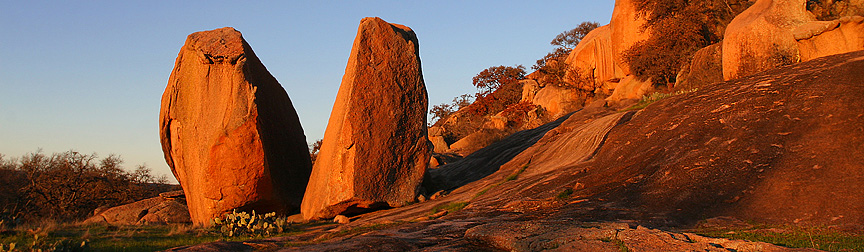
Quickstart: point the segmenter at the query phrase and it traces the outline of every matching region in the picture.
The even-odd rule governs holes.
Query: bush
[[[146,166],[138,166],[134,172],[125,172],[121,166],[122,160],[114,154],[98,161],[96,154],[88,155],[72,151],[57,153],[50,156],[38,152],[26,155],[19,159],[7,160],[0,157],[0,174],[4,186],[0,193],[0,202],[4,203],[0,218],[13,227],[23,221],[31,221],[45,218],[68,221],[81,219],[90,215],[96,207],[118,205],[156,196],[160,193],[172,189],[166,184],[167,178],[153,176]]]
[[[249,214],[245,212],[237,212],[236,208],[232,213],[226,214],[224,219],[214,218],[214,228],[221,232],[225,236],[231,237],[240,236],[260,237],[265,236],[269,236],[280,233],[285,232],[288,228],[290,224],[285,217],[276,217],[275,212],[268,213],[263,215],[256,214],[254,210]]]
[[[431,117],[430,121],[430,125],[437,124],[438,121],[444,120],[457,111],[462,108],[469,106],[472,102],[473,96],[469,94],[463,94],[454,98],[451,103],[443,103],[438,105],[434,105],[430,110]]]

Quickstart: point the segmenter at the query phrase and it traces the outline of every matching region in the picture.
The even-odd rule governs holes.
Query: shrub
[[[160,193],[172,189],[164,183],[168,180],[163,176],[159,177],[152,175],[147,167],[139,166],[132,172],[126,172],[121,165],[123,161],[114,154],[98,161],[96,154],[88,155],[72,151],[47,156],[39,152],[28,154],[19,159],[7,160],[0,158],[0,178],[5,185],[0,191],[0,202],[4,203],[0,218],[8,225],[14,226],[23,221],[31,221],[47,218],[59,220],[76,220],[89,216],[97,207],[117,205],[156,196]]]
[[[254,210],[249,214],[245,212],[237,212],[235,208],[231,213],[226,214],[224,219],[216,218],[213,219],[214,228],[219,231],[225,236],[231,237],[240,236],[260,237],[265,236],[269,236],[280,233],[285,232],[288,228],[290,224],[285,217],[276,217],[275,212],[268,213],[263,215],[256,214]]]

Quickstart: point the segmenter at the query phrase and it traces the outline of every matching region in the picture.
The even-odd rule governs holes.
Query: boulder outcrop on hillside
[[[722,58],[722,42],[714,44],[701,49],[694,54],[690,64],[686,65],[678,74],[676,78],[676,82],[673,88],[680,90],[689,90],[713,83],[723,81]]]
[[[109,208],[105,210],[95,213],[93,217],[88,218],[84,223],[104,223],[114,225],[157,224],[184,223],[192,223],[183,191],[176,191],[163,193],[156,197],[150,198],[124,205]]]
[[[613,80],[622,78],[626,75],[616,60],[612,42],[612,30],[611,25],[606,25],[597,28],[588,33],[574,49],[569,54],[565,62],[566,64],[579,73],[578,77],[589,78],[588,82],[589,86],[581,86],[578,88],[589,91],[609,94],[615,88]],[[567,73],[567,79],[575,78],[573,71]],[[594,91],[599,88],[601,90]]]
[[[513,205],[512,201],[542,202],[569,187],[572,191],[571,198],[583,203],[561,208],[555,211],[582,211],[580,207],[596,207],[593,202],[612,208],[631,209],[626,218],[654,219],[662,225],[673,223],[691,223],[707,217],[727,215],[746,220],[783,224],[791,223],[829,225],[864,223],[864,213],[856,210],[864,207],[864,177],[864,167],[859,160],[864,157],[864,150],[847,146],[864,146],[864,114],[860,108],[864,105],[859,97],[864,91],[861,81],[864,65],[864,51],[825,57],[773,70],[733,81],[710,84],[694,92],[675,96],[658,101],[634,115],[632,119],[612,129],[604,140],[604,144],[587,163],[550,162],[548,167],[532,160],[518,182],[501,184],[496,190],[507,193],[479,197],[472,201],[479,205]],[[488,178],[500,178],[517,170],[519,165],[506,165]],[[558,133],[556,141],[542,143],[547,146],[582,139],[564,137]],[[540,148],[533,156],[551,152]],[[530,155],[533,146],[519,155]],[[533,169],[539,170],[538,175],[530,175]],[[468,162],[470,156],[459,162]]]
[[[427,95],[421,69],[417,38],[414,32],[406,26],[388,23],[379,18],[364,18],[361,22],[323,140],[323,144],[317,157],[301,208],[304,219],[327,219],[339,214],[355,214],[372,209],[399,206],[415,200],[424,174],[429,164],[432,146],[427,139],[426,117]]]
[[[754,74],[780,66],[801,62],[800,53],[792,30],[808,22],[815,21],[815,17],[806,10],[806,0],[758,0],[750,7],[733,19],[727,27],[724,36],[723,49],[723,71],[724,81]]]
[[[193,222],[199,225],[209,225],[211,219],[231,210],[287,213],[298,210],[311,170],[311,163],[303,131],[296,113],[286,92],[260,61],[239,32],[229,27],[194,33],[189,35],[177,58],[162,99],[160,115],[160,136],[165,159],[185,192]]]

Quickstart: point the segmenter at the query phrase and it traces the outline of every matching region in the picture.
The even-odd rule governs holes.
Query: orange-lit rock
[[[230,27],[190,34],[177,58],[161,103],[160,120],[160,137],[166,161],[184,190],[193,222],[198,225],[209,225],[210,220],[232,210],[287,213],[298,209],[311,169],[311,164],[304,134],[297,115],[286,92],[260,61],[238,31]]]
[[[722,51],[723,76],[725,80],[729,80],[757,73],[780,66],[800,62],[800,55],[793,31],[797,27],[816,19],[806,9],[806,0],[758,0],[753,5],[733,19],[727,27],[725,32]]]
[[[612,56],[614,61],[621,69],[625,75],[631,74],[630,67],[622,60],[622,53],[637,43],[647,39],[650,35],[650,31],[643,31],[643,27],[646,21],[643,17],[639,16],[638,11],[635,6],[633,0],[616,0],[611,20],[609,25],[611,29]]]
[[[799,46],[802,61],[807,61],[815,58],[838,54],[860,50],[864,50],[864,17],[858,16],[850,16],[831,21],[822,21],[812,22],[805,25],[801,26],[794,30],[794,34]]]
[[[581,41],[571,52],[565,61],[570,68],[579,72],[581,78],[587,78],[588,82],[578,87],[588,91],[594,91],[598,88],[604,88],[601,91],[615,88],[610,84],[610,80],[624,77],[625,75],[622,69],[615,61],[612,43],[612,30],[610,25],[606,25],[598,28],[587,34]],[[567,80],[574,79],[573,72],[567,72]]]
[[[420,63],[417,38],[414,32],[406,26],[388,23],[379,18],[364,18],[361,22],[323,140],[323,144],[317,157],[301,208],[304,219],[329,219],[339,214],[354,214],[378,208],[399,206],[414,200],[430,160],[431,145],[427,139],[426,116],[428,101]]]

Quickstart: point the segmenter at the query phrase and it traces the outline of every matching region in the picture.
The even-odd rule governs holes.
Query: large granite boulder
[[[650,30],[644,30],[643,27],[646,22],[645,18],[639,14],[633,0],[616,0],[611,20],[610,19],[611,35],[610,40],[612,44],[612,54],[613,60],[621,69],[625,75],[631,74],[630,68],[623,59],[622,53],[637,43],[647,39],[650,35]]]
[[[296,113],[286,92],[260,61],[240,33],[231,27],[190,34],[176,59],[174,68],[162,98],[160,116],[160,137],[166,161],[185,192],[193,222],[199,225],[209,225],[211,219],[231,210],[286,213],[298,210],[311,170],[311,163],[303,131]]]
[[[733,19],[727,27],[725,32],[722,51],[723,55],[722,60],[724,80],[729,80],[757,73],[780,66],[796,63],[801,61],[800,53],[793,32],[797,27],[815,20],[814,16],[806,10],[806,0],[758,0],[750,7]]]
[[[722,62],[722,42],[702,48],[693,55],[690,63],[683,68],[678,74],[676,78],[676,82],[674,88],[678,90],[690,90],[714,83],[723,81]]]
[[[301,208],[302,216],[307,219],[329,219],[339,214],[351,215],[379,208],[394,207],[414,201],[430,159],[432,145],[427,141],[426,114],[428,102],[420,64],[417,38],[414,32],[406,26],[388,23],[379,18],[364,18],[361,22],[323,140],[323,144],[317,157]]]
[[[570,53],[565,62],[572,71],[568,71],[568,80],[574,78],[574,71],[578,71],[582,78],[589,78],[588,85],[579,86],[579,88],[589,91],[594,91],[598,88],[602,88],[599,93],[604,93],[615,87],[612,81],[626,76],[622,69],[615,61],[612,43],[612,29],[610,25],[604,25],[588,33],[574,49]]]
[[[816,21],[800,26],[793,31],[796,40],[800,50],[801,60],[806,61],[821,57],[861,50],[864,50],[864,17],[858,16],[848,16],[832,21]]]

